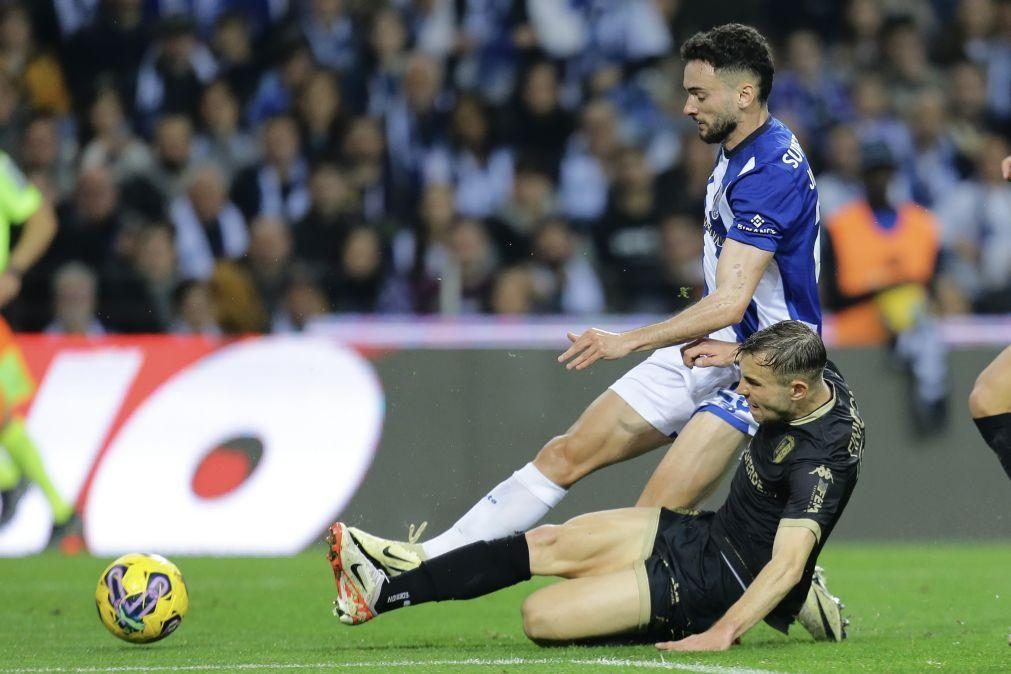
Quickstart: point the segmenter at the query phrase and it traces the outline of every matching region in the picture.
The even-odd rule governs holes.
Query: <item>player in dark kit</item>
[[[969,398],[969,406],[974,422],[983,438],[996,454],[1009,478],[1011,478],[1011,347],[1007,347],[988,365],[978,377]],[[1011,155],[1002,161],[1002,173],[1005,180],[1011,181]]]
[[[819,554],[845,507],[856,483],[864,444],[864,427],[851,392],[839,372],[827,359],[821,338],[800,321],[785,321],[756,332],[741,344],[711,340],[684,354],[687,361],[705,353],[705,366],[737,362],[742,374],[737,391],[747,399],[759,428],[740,460],[727,500],[716,513],[638,507],[579,516],[560,526],[541,526],[525,534],[474,543],[421,563],[416,569],[389,578],[367,551],[376,538],[338,522],[331,529],[329,557],[338,587],[336,612],[344,624],[360,624],[384,612],[426,602],[477,597],[541,574],[570,579],[536,591],[523,604],[524,630],[530,638],[543,644],[620,637],[672,650],[724,650],[761,619],[785,632],[805,602]]]

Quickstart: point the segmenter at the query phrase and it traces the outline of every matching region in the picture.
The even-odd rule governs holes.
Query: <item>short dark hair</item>
[[[685,61],[699,60],[712,65],[715,70],[734,71],[748,71],[759,78],[759,100],[763,103],[767,101],[772,89],[774,74],[774,68],[771,49],[766,39],[753,27],[736,23],[731,23],[715,27],[709,30],[696,33],[683,44],[680,51],[681,58]]]
[[[769,326],[752,334],[737,348],[738,355],[746,354],[755,358],[759,365],[770,368],[783,382],[798,377],[813,381],[822,375],[827,362],[827,352],[821,337],[805,324],[794,320],[787,320]]]

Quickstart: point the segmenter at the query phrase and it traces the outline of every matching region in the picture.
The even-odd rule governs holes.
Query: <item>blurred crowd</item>
[[[928,270],[931,295],[941,313],[1011,312],[1011,192],[1001,180],[999,160],[1011,152],[1011,0],[853,0],[845,2],[623,0],[36,0],[0,3],[0,145],[57,206],[61,229],[52,249],[25,279],[22,296],[7,312],[16,329],[95,335],[110,332],[224,333],[297,330],[323,313],[537,313],[674,312],[700,297],[703,203],[715,149],[698,140],[695,125],[684,117],[678,45],[693,32],[731,19],[758,26],[774,45],[777,69],[770,109],[794,130],[816,170],[823,222],[865,193],[868,145],[877,169],[888,166],[888,198],[930,209],[938,243]]]

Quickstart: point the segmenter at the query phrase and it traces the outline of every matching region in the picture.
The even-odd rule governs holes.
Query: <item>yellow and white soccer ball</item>
[[[116,559],[102,573],[98,582],[95,597],[100,620],[113,635],[133,643],[150,643],[164,638],[176,630],[187,612],[189,601],[187,589],[179,569],[167,559],[159,555],[131,553]]]

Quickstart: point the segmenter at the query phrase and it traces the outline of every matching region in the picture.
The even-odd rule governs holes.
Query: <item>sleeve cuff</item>
[[[812,532],[816,538],[816,542],[820,542],[822,533],[820,524],[812,519],[804,518],[791,519],[785,518],[780,520],[779,527],[800,527],[805,528]]]

